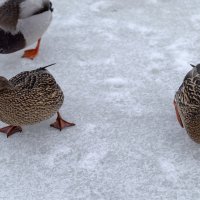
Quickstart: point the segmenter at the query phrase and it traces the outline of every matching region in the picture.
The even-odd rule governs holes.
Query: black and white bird
[[[39,50],[40,42],[42,36],[49,26],[51,22],[52,18],[52,11],[53,13],[52,3],[48,0],[0,0],[0,54],[7,54],[12,53],[27,47],[27,46],[31,45],[37,41],[37,45],[35,49],[25,51],[23,57],[33,59],[37,56]]]

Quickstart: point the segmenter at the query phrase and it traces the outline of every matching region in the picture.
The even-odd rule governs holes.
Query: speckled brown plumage
[[[176,93],[174,102],[183,125],[189,135],[195,142],[200,143],[200,65],[196,65],[198,66],[193,66],[194,68],[189,72],[188,73],[184,79],[182,84],[179,89]]]
[[[59,110],[62,105],[64,100],[64,96],[62,90],[56,82],[54,78],[46,69],[41,68],[36,70],[23,72],[10,79],[9,81],[2,77],[0,77],[0,120],[5,123],[14,126],[20,126],[34,124],[40,122],[49,118],[53,115]]]

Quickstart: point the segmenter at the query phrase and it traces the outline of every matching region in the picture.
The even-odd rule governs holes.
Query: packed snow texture
[[[56,62],[56,66],[48,68],[64,91],[65,101],[60,111],[62,115],[66,120],[76,123],[75,127],[66,129],[61,132],[50,127],[49,124],[55,120],[56,116],[39,124],[23,127],[23,132],[12,136],[8,140],[4,134],[0,134],[0,199],[5,200],[157,200],[165,199],[174,200],[200,200],[200,146],[192,141],[176,120],[173,104],[173,99],[175,92],[181,83],[185,75],[191,68],[189,64],[197,64],[200,60],[200,0],[59,0],[53,1],[54,9],[54,20],[42,39],[40,54],[34,61],[21,59],[22,51],[9,55],[0,55],[0,62],[1,75],[9,78],[22,71],[29,70]],[[1,123],[2,128],[6,124]]]

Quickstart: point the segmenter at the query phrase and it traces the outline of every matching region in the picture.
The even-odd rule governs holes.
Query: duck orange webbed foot
[[[19,126],[13,126],[11,125],[0,129],[0,132],[7,134],[7,138],[15,133],[20,132],[22,132],[22,128]]]
[[[41,39],[39,39],[37,45],[35,49],[26,50],[24,53],[25,54],[21,57],[23,58],[27,58],[32,60],[38,55],[39,51],[40,43]]]
[[[59,129],[61,131],[63,128],[68,127],[75,126],[75,124],[73,123],[68,122],[62,119],[62,118],[59,112],[57,112],[57,116],[58,115],[56,120],[57,121],[52,124],[49,126]]]
[[[21,57],[23,58],[27,58],[32,60],[37,56],[39,51],[36,49],[29,49],[31,50],[27,50],[25,51],[23,56]]]
[[[178,111],[177,105],[174,99],[173,105],[174,104],[176,115],[178,121],[182,128],[184,128],[181,118]]]

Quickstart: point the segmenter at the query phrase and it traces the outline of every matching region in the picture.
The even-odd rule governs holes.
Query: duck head
[[[2,91],[6,89],[12,89],[12,86],[10,82],[4,77],[0,76],[0,91]]]
[[[200,64],[195,65],[191,64],[190,64],[195,70],[196,68],[196,70],[200,75]]]

